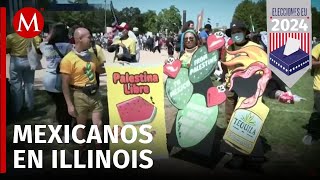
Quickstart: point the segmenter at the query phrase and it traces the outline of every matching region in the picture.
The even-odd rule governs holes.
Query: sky
[[[203,8],[204,12],[204,23],[207,23],[207,18],[210,18],[212,27],[216,27],[217,22],[219,27],[225,26],[229,27],[234,11],[236,7],[242,0],[222,0],[224,1],[218,0],[112,0],[115,9],[120,10],[126,7],[138,7],[142,13],[148,10],[155,10],[158,14],[163,8],[168,8],[172,5],[174,5],[179,9],[182,17],[183,10],[186,10],[186,20],[192,20],[196,23],[197,16]],[[88,0],[88,4],[103,4],[106,2],[103,0]],[[313,6],[320,10],[320,0],[311,0],[312,6]],[[58,0],[58,3],[65,3],[69,0]],[[107,4],[109,4],[111,0],[107,0]],[[252,1],[258,1],[254,0]]]

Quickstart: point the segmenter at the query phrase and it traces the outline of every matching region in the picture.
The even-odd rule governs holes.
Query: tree
[[[162,9],[160,13],[159,11],[158,18],[158,22],[160,25],[160,31],[163,32],[166,30],[164,29],[168,29],[168,32],[178,32],[180,27],[181,27],[182,22],[181,21],[181,15],[179,9],[178,9],[173,5],[169,7],[171,8],[166,9]]]
[[[120,21],[127,22],[131,27],[138,27],[140,31],[141,30],[143,29],[143,15],[141,13],[140,9],[136,7],[129,7],[131,8],[126,7],[121,10],[118,17]]]
[[[267,3],[266,0],[259,0],[256,4],[257,12],[256,10],[255,16],[252,16],[253,23],[256,28],[257,33],[258,32],[263,31],[267,31],[267,20],[266,3]]]
[[[147,31],[153,32],[154,33],[158,32],[159,28],[160,30],[160,25],[158,24],[157,15],[155,11],[148,10],[148,11],[142,14],[143,16],[143,29],[142,29],[144,33]]]
[[[260,0],[256,3],[255,3],[250,0],[243,0],[236,8],[233,16],[233,20],[239,20],[244,22],[251,31],[252,29],[252,24],[254,27],[256,32],[260,31],[267,30],[266,21],[266,0]],[[251,20],[252,18],[252,22],[251,24]]]
[[[315,7],[312,7],[312,36],[317,37],[319,37],[320,35],[320,11],[319,13]]]

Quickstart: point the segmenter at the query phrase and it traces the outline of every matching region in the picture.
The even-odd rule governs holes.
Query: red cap
[[[129,30],[129,25],[127,23],[123,22],[121,24],[117,26],[117,29],[122,30],[124,29]]]

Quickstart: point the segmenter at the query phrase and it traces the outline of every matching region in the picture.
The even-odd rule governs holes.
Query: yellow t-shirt
[[[16,33],[11,33],[13,34],[9,34],[6,39],[6,47],[7,49],[11,49],[10,55],[15,56],[27,56],[27,48],[29,47],[30,43],[30,39],[24,38],[20,36]],[[40,44],[42,41],[40,37],[38,36],[37,36],[33,38],[33,44],[36,49],[39,49]]]
[[[179,59],[180,59],[181,63],[185,66],[185,65],[189,65],[191,62],[193,54],[197,51],[198,48],[196,48],[193,52],[189,52],[185,51]]]
[[[319,91],[320,91],[320,68],[315,68],[314,75],[314,80],[313,89]],[[320,53],[320,44],[316,45],[312,50],[312,56],[317,60],[315,61],[319,61]]]
[[[123,43],[128,50],[131,56],[132,55],[136,55],[136,41],[133,39],[129,37],[130,38],[128,38],[124,40],[117,39],[112,43],[114,44],[118,44]]]
[[[236,49],[238,48],[234,49],[236,50],[249,46],[255,46],[259,47],[263,52],[262,46],[254,42],[250,41],[248,43],[240,48]],[[228,67],[228,71],[225,77],[226,77],[226,82],[228,82],[229,82],[229,79],[231,75],[232,70],[233,70],[238,67]],[[265,64],[266,65],[268,65],[268,60],[267,55],[265,52],[265,56],[266,57],[262,58],[256,60],[259,61]],[[236,56],[233,55],[229,55],[231,54],[226,53],[226,61],[230,61],[231,60]],[[232,50],[230,46],[228,48],[229,52],[230,51]],[[229,88],[230,84],[228,83],[227,85]],[[244,54],[239,54],[242,55],[246,55]]]
[[[79,87],[83,87],[87,84],[95,84],[96,82],[95,72],[97,66],[101,66],[99,61],[93,53],[91,54],[92,60],[91,62],[87,62],[83,60],[74,53],[76,52],[71,51],[63,58],[60,64],[60,72],[71,76],[71,80],[70,85],[79,86]]]
[[[97,45],[96,44],[97,56],[98,59],[100,64],[104,63],[106,60],[104,53],[104,52],[101,46]],[[90,48],[89,51],[90,52],[94,54],[95,55],[93,48]]]

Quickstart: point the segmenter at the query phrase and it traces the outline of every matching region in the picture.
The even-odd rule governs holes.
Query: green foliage
[[[319,37],[320,37],[320,11],[319,13],[315,7],[312,7],[312,36]]]
[[[263,31],[267,30],[266,19],[266,0],[260,0],[256,3],[251,0],[243,0],[236,8],[233,16],[233,20],[239,20],[244,22],[247,26],[250,31],[252,30],[252,25],[253,24],[256,32]],[[252,19],[252,23],[251,22],[250,15]]]
[[[130,28],[137,27],[138,27],[140,31],[144,30],[143,27],[143,14],[141,14],[141,12],[139,8],[135,7],[126,7],[121,10],[117,17],[120,19],[118,20],[122,22],[126,22],[132,27]]]
[[[160,13],[158,15],[158,19],[160,26],[160,31],[165,31],[165,29],[168,29],[168,32],[178,32],[180,27],[181,27],[181,17],[179,9],[178,9],[173,5],[169,7],[171,8],[166,9],[162,9]]]
[[[120,11],[115,9],[115,13],[118,18],[120,24],[122,22],[127,22],[131,28],[138,27],[140,32],[143,33],[150,31],[154,33],[168,29],[168,33],[171,32],[178,32],[178,30],[181,26],[181,17],[180,12],[175,6],[171,6],[170,8],[164,9],[157,15],[155,11],[150,10],[146,12],[142,13],[139,8],[135,7],[128,7],[124,8]],[[44,15],[47,21],[62,22],[71,27],[75,25],[80,25],[89,27],[94,32],[104,32],[104,25],[109,26],[113,23],[114,19],[110,9],[107,8],[107,10],[101,8],[94,11],[73,11],[45,12]],[[41,0],[39,6],[40,7],[48,7],[52,3],[57,3],[57,0]],[[86,0],[70,0],[67,2],[72,3],[86,4],[89,2]]]
[[[236,8],[233,16],[233,20],[240,20],[244,22],[251,31],[252,29],[252,24],[253,23],[256,32],[262,31],[266,31],[267,29],[266,4],[266,0],[259,0],[256,2],[251,1],[253,0],[243,0]],[[312,9],[312,30],[313,36],[320,37],[320,14],[314,6]],[[251,14],[252,19],[252,23],[251,24],[250,16]]]
[[[154,33],[159,31],[158,30],[160,29],[160,25],[158,21],[158,17],[155,11],[152,11],[150,10],[146,12],[143,15],[143,30],[144,30],[143,32],[149,31]]]

